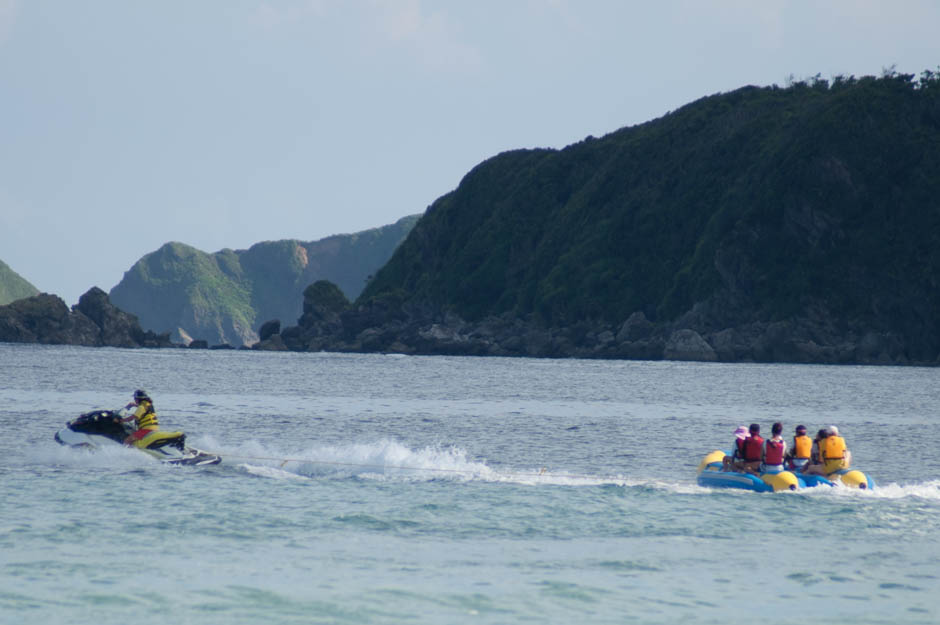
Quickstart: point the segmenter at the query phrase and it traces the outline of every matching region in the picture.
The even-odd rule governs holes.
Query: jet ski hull
[[[99,410],[83,414],[69,422],[53,436],[57,442],[65,446],[76,448],[95,449],[108,446],[122,446],[127,435],[116,412],[105,410]],[[141,440],[143,446],[135,446],[134,448],[166,464],[193,466],[213,465],[222,461],[220,456],[185,445],[185,435],[181,432],[164,432],[159,430]]]

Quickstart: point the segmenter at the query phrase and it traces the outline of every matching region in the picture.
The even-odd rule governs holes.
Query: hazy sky
[[[91,285],[110,290],[140,257],[169,241],[181,241],[208,252],[282,238],[307,240],[379,226],[423,210],[479,162],[509,148],[559,147],[649,120],[703,96],[747,85],[785,84],[788,77],[879,74],[888,66],[911,74],[940,66],[940,1],[713,1],[491,0],[281,0],[0,0],[0,258],[41,290],[58,294],[72,305]]]

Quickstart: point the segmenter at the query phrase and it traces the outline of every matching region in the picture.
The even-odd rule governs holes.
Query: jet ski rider
[[[134,394],[134,401],[127,404],[124,409],[129,409],[136,406],[134,413],[129,416],[120,419],[122,423],[134,422],[134,430],[124,440],[124,445],[140,447],[142,439],[153,432],[159,430],[158,419],[151,399],[146,391],[138,389]]]

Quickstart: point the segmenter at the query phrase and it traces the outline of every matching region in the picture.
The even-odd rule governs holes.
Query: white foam
[[[879,484],[873,489],[869,491],[861,491],[844,487],[831,489],[836,492],[859,493],[865,496],[878,499],[892,499],[915,498],[940,501],[940,479],[926,482],[904,485],[893,483],[883,485]]]
[[[461,480],[479,479],[493,473],[486,463],[468,460],[466,451],[457,447],[429,447],[413,450],[395,441],[386,439],[373,443],[354,444],[346,446],[330,446],[308,449],[300,455],[301,461],[297,463],[297,470],[303,474],[322,474],[331,472],[356,475],[362,478],[412,480],[450,479]]]
[[[306,478],[340,478],[355,477],[361,479],[392,481],[429,481],[434,480],[475,481],[529,485],[573,486],[600,486],[607,485],[656,489],[679,494],[701,494],[708,491],[688,481],[657,479],[639,479],[618,475],[599,475],[581,474],[561,469],[550,469],[539,467],[494,469],[481,460],[471,460],[464,449],[454,446],[429,446],[418,449],[412,449],[395,440],[383,439],[375,442],[316,446],[297,452],[270,449],[256,440],[231,448],[222,447],[208,439],[199,442],[199,446],[222,456],[224,461],[236,462],[240,468],[254,475],[276,479],[287,479],[292,476]]]
[[[137,468],[160,464],[157,460],[146,454],[139,451],[116,444],[112,445],[104,445],[92,449],[84,448],[75,448],[56,444],[38,447],[31,455],[32,459],[42,464],[61,466],[89,468]]]
[[[796,491],[784,491],[782,493],[800,496],[831,498],[879,499],[892,500],[911,498],[940,501],[940,479],[928,482],[904,485],[895,483],[883,484],[877,484],[875,488],[870,490],[850,487],[837,482],[831,487],[825,485],[800,489]]]
[[[257,475],[280,478],[286,473],[307,477],[357,477],[363,479],[413,481],[424,481],[446,479],[458,481],[481,481],[536,484],[573,485],[594,485],[612,483],[626,483],[619,477],[572,475],[566,472],[551,472],[540,468],[495,470],[482,461],[470,459],[465,449],[454,446],[429,446],[414,450],[394,440],[385,439],[370,443],[316,446],[297,452],[286,452],[269,448],[255,441],[227,448],[207,439],[198,443],[200,447],[222,456],[224,461],[238,462],[239,466]]]
[[[258,476],[272,479],[293,480],[306,480],[307,478],[296,473],[273,467],[263,466],[248,464],[239,464],[238,466],[247,473]]]

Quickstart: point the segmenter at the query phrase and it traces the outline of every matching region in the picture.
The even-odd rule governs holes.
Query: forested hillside
[[[884,76],[796,82],[787,87],[748,87],[700,99],[658,119],[557,150],[522,150],[498,155],[469,171],[456,190],[438,199],[360,297],[356,315],[348,316],[342,345],[359,350],[355,335],[372,323],[372,348],[385,349],[393,342],[422,351],[666,357],[676,332],[691,331],[703,357],[724,359],[935,362],[940,346],[940,73],[926,71],[918,77],[888,72]],[[474,342],[498,321],[542,333],[536,342],[507,349],[496,335]],[[438,350],[430,339],[417,347],[403,340],[405,327],[417,328],[435,323],[446,345]]]

